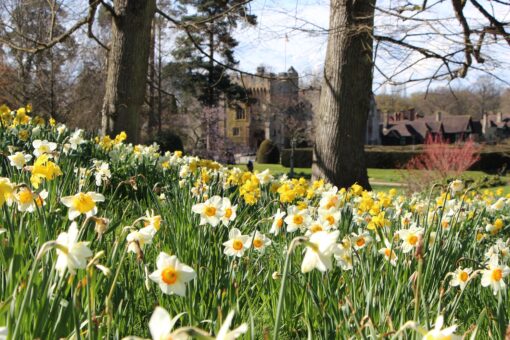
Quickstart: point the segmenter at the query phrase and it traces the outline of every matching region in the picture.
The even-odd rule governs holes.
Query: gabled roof
[[[471,116],[467,115],[458,115],[454,116],[445,116],[441,121],[445,133],[452,134],[463,133],[467,133],[471,132]]]

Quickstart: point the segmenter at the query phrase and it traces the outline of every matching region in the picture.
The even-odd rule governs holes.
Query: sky
[[[258,16],[258,25],[254,27],[240,27],[235,35],[239,42],[236,52],[242,71],[254,72],[258,65],[268,66],[275,73],[281,72],[292,66],[301,74],[303,84],[310,80],[313,75],[322,71],[327,44],[327,32],[329,17],[329,0],[255,0],[250,4],[252,12]],[[416,18],[441,18],[440,22],[430,25],[419,23],[396,23],[395,17],[388,17],[376,12],[376,32],[398,38],[410,28],[415,36],[410,41],[427,46],[432,46],[437,50],[451,52],[458,49],[460,36],[451,35],[447,38],[441,38],[433,33],[438,30],[455,33],[460,31],[460,27],[448,2],[436,0],[428,3],[437,5]],[[419,91],[424,91],[429,85],[428,81],[396,86],[384,85],[385,80],[381,72],[388,74],[402,72],[395,80],[402,82],[410,78],[420,78],[431,76],[440,64],[428,60],[412,65],[419,58],[417,54],[407,56],[404,50],[384,45],[379,51],[376,63],[380,71],[376,70],[374,77],[374,89],[377,93],[398,91],[408,94]],[[501,40],[482,50],[488,60],[482,67],[504,80],[510,83],[510,48]],[[472,85],[478,77],[486,73],[472,70],[466,79],[451,81],[435,81],[430,84],[431,88],[442,86],[463,87]],[[510,6],[504,7],[493,5],[486,8],[494,12],[500,20],[510,20]],[[467,5],[465,12],[468,20],[473,27],[482,22],[476,9]],[[378,0],[377,5],[386,8],[408,2],[401,0]],[[494,80],[502,86],[509,85],[496,79]],[[486,6],[490,1],[481,1]],[[464,55],[459,55],[460,61]]]

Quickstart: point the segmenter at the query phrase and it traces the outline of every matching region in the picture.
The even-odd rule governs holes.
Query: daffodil
[[[453,180],[449,185],[452,195],[455,195],[460,192],[464,189],[464,183],[460,180],[456,179],[458,180]]]
[[[158,255],[156,264],[157,266],[157,270],[150,274],[149,278],[153,281],[159,284],[159,286],[163,293],[168,294],[175,294],[181,296],[185,296],[186,290],[186,283],[192,280],[196,277],[196,272],[190,267],[180,262],[175,255],[171,256],[164,252],[162,252]]]
[[[245,322],[238,327],[232,330],[230,330],[230,326],[232,322],[234,315],[234,311],[230,311],[224,321],[216,337],[216,340],[232,340],[237,338],[248,331],[248,326]]]
[[[7,157],[8,158],[11,166],[15,167],[19,170],[20,170],[32,159],[32,155],[28,154],[24,154],[23,152],[17,152]]]
[[[398,258],[395,252],[392,248],[392,247],[391,243],[387,240],[385,238],[384,242],[386,246],[378,250],[378,253],[384,256],[386,261],[389,261],[391,265],[396,266],[396,262]]]
[[[487,269],[482,270],[482,276],[481,283],[483,287],[491,286],[495,296],[499,290],[505,289],[506,285],[504,279],[510,272],[510,268],[503,264],[499,264],[499,259],[497,255],[493,255],[489,261],[487,265]]]
[[[329,233],[324,231],[312,234],[306,244],[306,249],[301,268],[302,273],[306,273],[311,271],[315,268],[322,272],[332,269],[332,260],[331,260],[339,234],[338,230]]]
[[[43,154],[36,159],[33,166],[31,168],[32,175],[30,180],[34,188],[38,188],[42,180],[43,179],[52,180],[58,176],[62,175],[60,167],[55,163],[49,160],[49,156],[47,154]]]
[[[57,148],[57,144],[53,142],[49,142],[46,140],[40,140],[36,139],[38,140],[34,140],[32,144],[34,148],[33,154],[37,157],[41,156],[43,154],[48,154],[50,158],[51,157],[52,157],[51,153]]]
[[[58,256],[56,264],[56,268],[60,275],[64,274],[67,268],[71,274],[75,274],[76,269],[85,269],[87,264],[86,260],[93,255],[92,251],[88,247],[89,242],[78,242],[78,235],[79,231],[76,222],[72,222],[70,226],[68,232],[63,232],[58,236],[56,241],[57,247],[56,251]]]
[[[221,211],[223,211],[223,214],[220,219],[225,226],[229,226],[228,225],[231,221],[235,220],[236,216],[237,205],[232,205],[229,198],[225,197],[222,200],[221,207]]]
[[[351,238],[354,249],[359,250],[366,247],[372,240],[372,238],[369,233],[365,231],[358,234],[353,233]]]
[[[273,222],[270,230],[269,233],[276,235],[278,235],[282,230],[282,228],[284,224],[284,218],[287,212],[281,211],[279,208],[274,216],[273,214]]]
[[[214,227],[218,225],[222,216],[224,216],[224,212],[222,210],[222,198],[219,196],[213,196],[204,202],[196,204],[192,206],[192,211],[195,213],[200,214],[200,225],[209,224]]]
[[[236,228],[232,228],[229,233],[229,240],[223,243],[224,247],[224,255],[231,256],[242,257],[245,251],[250,248],[250,241],[251,239],[249,235],[242,235],[241,231]]]
[[[95,192],[89,192],[85,193],[81,192],[77,194],[72,196],[61,197],[61,202],[69,208],[68,215],[69,219],[73,220],[80,215],[84,214],[88,217],[93,216],[97,213],[97,209],[96,202],[103,202],[105,199],[103,195]]]
[[[472,268],[464,268],[460,267],[455,270],[455,272],[451,273],[452,277],[450,284],[451,286],[456,287],[458,286],[461,290],[464,290],[469,280],[471,280],[473,276],[471,275],[472,271]]]
[[[149,211],[148,209],[146,212],[145,220],[144,224],[146,225],[144,226],[152,226],[158,232],[161,226],[161,222],[162,220],[160,215],[155,215],[153,210]]]
[[[143,228],[139,230],[135,230],[128,234],[126,240],[128,243],[128,251],[132,252],[137,253],[141,250],[143,250],[144,246],[151,243],[153,238],[156,233],[156,229],[152,226],[148,226]]]
[[[441,315],[437,317],[434,327],[434,329],[430,330],[423,335],[423,339],[428,340],[447,340],[445,339],[452,340],[460,339],[463,337],[454,334],[455,330],[456,330],[457,326],[455,325],[442,329],[444,323],[444,319]]]
[[[260,252],[264,252],[265,248],[270,245],[271,245],[272,241],[267,237],[263,234],[257,230],[252,234],[251,239],[251,244],[256,251]]]
[[[172,333],[173,328],[178,319],[185,313],[179,314],[172,318],[165,308],[157,306],[154,311],[150,319],[149,324],[149,328],[151,336],[153,340],[184,340],[190,337],[184,333],[178,334]]]
[[[297,206],[288,206],[287,216],[284,220],[287,226],[287,232],[293,232],[299,229],[303,230],[311,223],[311,218],[307,209],[300,210]]]
[[[402,240],[402,253],[408,253],[413,249],[418,246],[419,241],[423,234],[424,230],[423,228],[414,226],[412,226],[408,229],[403,229],[398,231],[399,238]]]
[[[36,209],[36,201],[39,195],[33,192],[27,187],[21,187],[16,191],[14,195],[19,211],[22,212],[28,211],[29,212],[34,212]],[[47,191],[46,194],[47,196]]]
[[[8,204],[12,199],[13,192],[14,190],[14,186],[11,182],[9,178],[1,177],[0,178],[0,206],[4,204],[7,200]]]

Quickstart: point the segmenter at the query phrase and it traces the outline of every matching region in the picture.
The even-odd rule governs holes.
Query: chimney
[[[408,118],[412,121],[414,121],[416,118],[416,113],[414,108],[410,108],[412,109],[409,109],[410,117]]]
[[[269,121],[266,121],[264,125],[265,127],[265,139],[267,140],[271,140],[271,136],[270,123]]]
[[[388,112],[384,112],[383,115],[383,127],[388,127],[389,124],[390,126],[390,114]]]
[[[442,120],[442,112],[438,111],[435,113],[436,119],[436,121],[439,122]]]
[[[496,120],[497,118],[497,123],[501,123],[503,120],[502,113],[500,110],[498,113],[497,111],[497,116]]]
[[[482,129],[482,133],[485,134],[487,133],[487,129],[489,124],[488,123],[489,120],[488,117],[487,113],[483,113],[481,121]]]

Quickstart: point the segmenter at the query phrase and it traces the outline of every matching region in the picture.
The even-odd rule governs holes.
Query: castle
[[[313,89],[303,90],[299,88],[299,74],[292,66],[286,71],[277,74],[267,72],[263,66],[257,68],[256,75],[238,75],[232,78],[234,82],[245,88],[248,94],[249,100],[245,102],[237,102],[229,103],[226,108],[226,122],[225,126],[226,136],[232,143],[236,152],[247,152],[256,150],[258,146],[265,139],[269,139],[281,148],[289,146],[289,128],[298,124],[305,129],[311,129],[314,109],[318,102],[319,92]],[[302,141],[306,144],[310,141]]]

